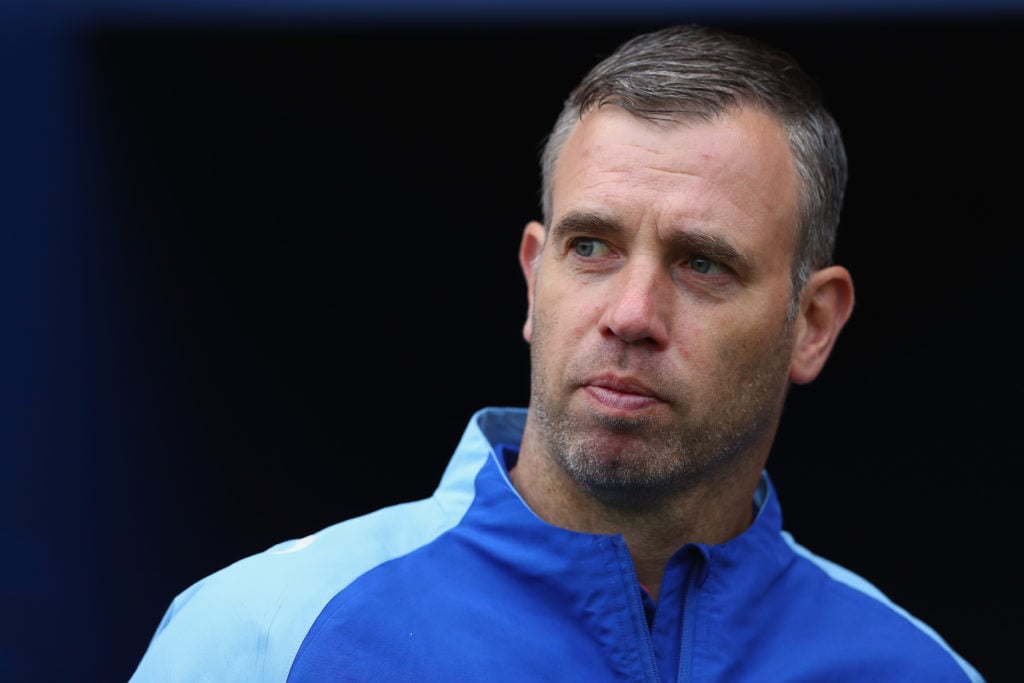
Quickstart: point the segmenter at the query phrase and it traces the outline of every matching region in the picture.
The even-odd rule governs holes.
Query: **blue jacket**
[[[980,675],[928,627],[897,606],[864,579],[799,547],[781,525],[781,509],[766,473],[756,496],[757,519],[741,536],[721,545],[690,544],[679,549],[667,566],[652,624],[648,625],[642,593],[622,537],[576,533],[548,525],[531,512],[509,482],[501,444],[519,444],[526,413],[523,409],[487,408],[474,415],[432,497],[390,507],[327,528],[308,537],[278,545],[202,579],[174,599],[130,682],[391,681],[583,682],[628,681],[788,682],[792,681],[923,682],[982,681]]]

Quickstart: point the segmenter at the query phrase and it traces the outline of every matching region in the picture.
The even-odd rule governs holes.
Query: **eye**
[[[701,274],[710,275],[720,274],[726,272],[725,267],[719,263],[711,259],[699,256],[690,257],[689,264],[691,269]]]
[[[608,253],[608,246],[603,242],[599,240],[588,238],[577,238],[572,241],[571,248],[576,255],[585,258],[594,258]]]

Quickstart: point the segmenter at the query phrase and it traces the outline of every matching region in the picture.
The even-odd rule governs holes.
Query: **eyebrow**
[[[745,257],[726,239],[721,236],[699,229],[674,230],[666,240],[673,249],[690,253],[696,253],[714,260],[728,263],[735,271],[748,272],[751,267],[749,260]],[[560,240],[571,234],[582,233],[599,237],[603,235],[618,235],[627,231],[620,222],[597,213],[582,211],[571,211],[564,216],[551,228],[551,238]]]
[[[551,237],[560,240],[571,234],[582,233],[594,235],[618,234],[624,232],[624,228],[617,222],[596,213],[580,211],[571,211],[561,218],[551,229]]]

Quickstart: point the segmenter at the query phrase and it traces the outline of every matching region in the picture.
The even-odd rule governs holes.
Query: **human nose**
[[[667,310],[672,289],[671,278],[655,264],[643,262],[626,265],[610,283],[610,296],[600,323],[603,333],[615,335],[627,343],[648,342],[659,348],[664,346],[668,339],[668,329]]]

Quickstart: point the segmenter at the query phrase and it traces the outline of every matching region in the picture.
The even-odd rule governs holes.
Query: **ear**
[[[519,262],[526,281],[528,301],[528,310],[523,329],[523,337],[529,344],[532,336],[532,323],[535,287],[537,272],[540,262],[540,258],[544,243],[545,233],[543,225],[536,221],[531,221],[524,228],[519,251]]]
[[[806,384],[815,379],[823,368],[832,350],[840,332],[851,315],[854,303],[854,289],[850,273],[842,266],[830,266],[812,273],[804,287],[801,298],[801,308],[795,327],[794,345],[790,368],[790,380],[796,384]]]

